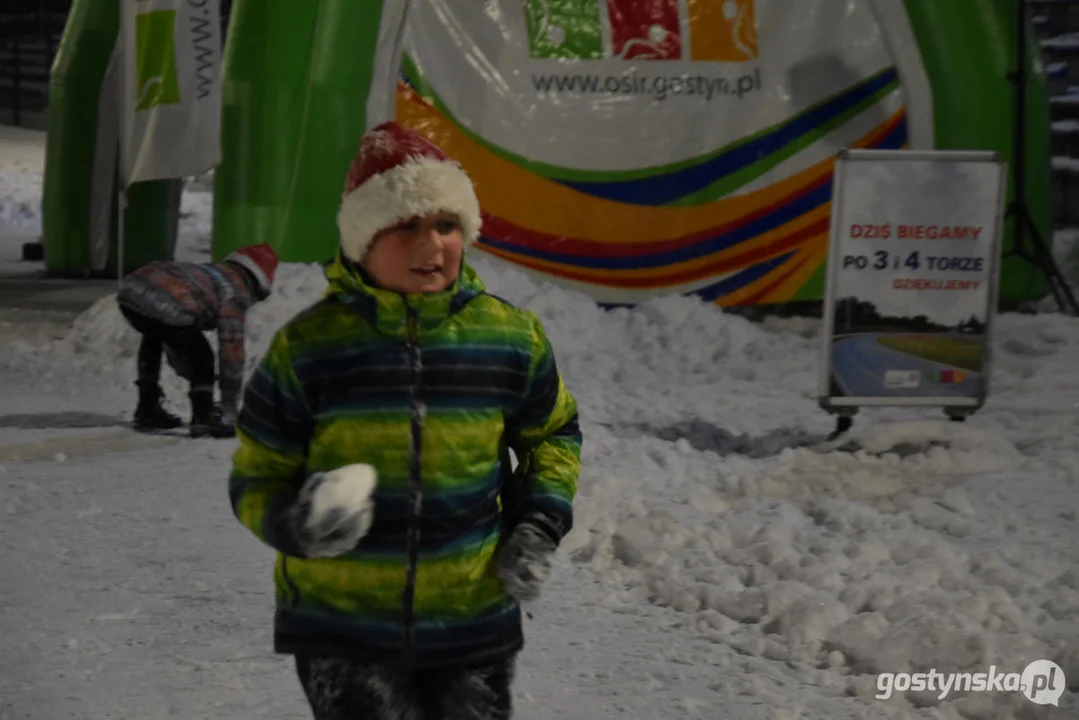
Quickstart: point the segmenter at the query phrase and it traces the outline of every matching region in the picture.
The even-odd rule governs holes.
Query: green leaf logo
[[[598,0],[525,0],[525,9],[531,57],[550,59],[601,59],[604,55],[602,32],[600,22],[600,8]]]
[[[174,36],[176,10],[141,12],[135,18],[136,52],[136,85],[135,89],[136,111],[149,109],[160,105],[179,104],[181,100],[177,75]]]

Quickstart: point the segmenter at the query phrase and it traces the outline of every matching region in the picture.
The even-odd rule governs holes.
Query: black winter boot
[[[213,403],[213,391],[193,390],[190,394],[193,413],[189,428],[190,435],[194,438],[206,437],[221,438],[228,438],[235,437],[235,429],[232,423],[222,416]]]
[[[151,432],[176,428],[183,425],[183,420],[178,416],[167,411],[163,406],[164,394],[161,389],[156,383],[142,382],[136,382],[139,389],[139,401],[133,417],[133,429],[140,432]]]

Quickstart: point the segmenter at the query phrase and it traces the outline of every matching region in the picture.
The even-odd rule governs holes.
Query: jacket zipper
[[[419,553],[420,515],[422,503],[421,462],[422,444],[422,425],[425,409],[420,393],[422,372],[422,358],[418,344],[416,312],[406,301],[407,321],[407,344],[410,372],[410,494],[411,504],[407,532],[407,546],[408,560],[407,577],[403,597],[407,662],[412,663],[414,649],[414,602]]]

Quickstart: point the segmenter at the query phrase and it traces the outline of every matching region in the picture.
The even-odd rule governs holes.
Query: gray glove
[[[507,592],[519,602],[527,602],[538,598],[542,586],[550,575],[556,544],[548,535],[531,522],[525,521],[515,527],[503,547],[499,550],[497,558],[498,574]]]
[[[352,551],[370,528],[373,521],[374,504],[369,501],[358,504],[335,504],[327,505],[323,502],[316,502],[315,495],[323,485],[332,479],[328,473],[314,473],[307,479],[296,501],[289,509],[287,522],[293,538],[305,558],[325,558],[338,556]]]

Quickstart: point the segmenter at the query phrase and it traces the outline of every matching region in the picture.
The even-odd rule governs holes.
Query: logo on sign
[[[686,16],[684,24],[680,0],[655,0],[643,3],[637,0],[524,0],[531,57],[541,59],[565,59],[596,60],[610,58],[625,60],[682,60],[728,62],[746,62],[756,60],[759,54],[754,0],[685,0]],[[683,37],[683,27],[688,27],[690,51],[686,52]],[[610,30],[609,43],[603,36],[604,19]]]
[[[921,382],[920,371],[896,370],[885,371],[883,385],[888,388],[916,388],[920,386]]]
[[[135,16],[136,65],[136,110],[144,110],[163,105],[179,104],[181,100],[177,73],[174,37],[176,12],[172,10],[142,12]]]
[[[940,384],[962,384],[966,378],[966,371],[959,369],[937,370],[933,375],[933,382]]]

